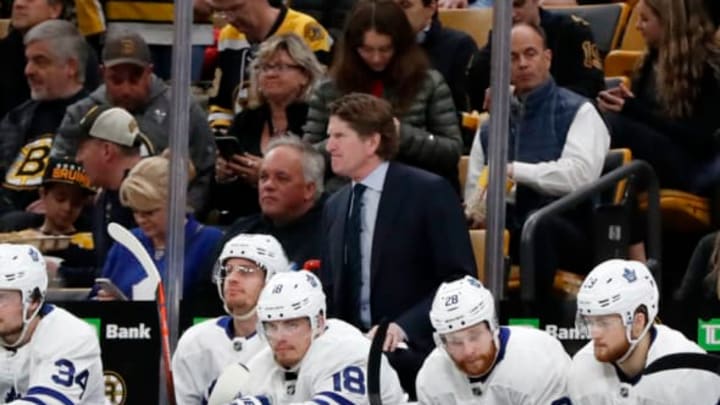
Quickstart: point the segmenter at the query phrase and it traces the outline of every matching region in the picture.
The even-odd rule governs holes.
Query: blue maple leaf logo
[[[625,268],[623,273],[623,277],[630,283],[634,282],[638,279],[637,278],[635,270]]]

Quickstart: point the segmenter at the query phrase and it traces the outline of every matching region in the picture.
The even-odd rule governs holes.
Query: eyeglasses
[[[248,275],[262,270],[260,268],[252,267],[244,265],[228,265],[220,266],[220,276],[224,278],[233,273],[236,272],[242,275]]]
[[[280,73],[284,73],[291,70],[302,70],[302,66],[297,64],[275,63],[266,63],[264,64],[260,64],[256,67],[260,72],[265,73],[275,72]]]

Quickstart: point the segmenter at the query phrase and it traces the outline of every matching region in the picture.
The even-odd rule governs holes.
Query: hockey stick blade
[[[122,225],[113,222],[108,225],[108,233],[113,239],[130,251],[146,272],[147,277],[133,287],[133,300],[155,300],[156,294],[156,289],[161,280],[159,272],[155,264],[144,247],[134,235]]]
[[[171,366],[171,353],[169,341],[169,329],[167,321],[167,314],[164,288],[156,265],[138,239],[127,229],[119,224],[113,222],[108,225],[108,234],[118,243],[130,251],[146,272],[147,277],[139,283],[133,289],[133,300],[156,300],[158,309],[163,366],[166,379],[166,387],[168,395],[168,400],[171,405],[175,405],[174,385]]]
[[[380,322],[372,341],[368,358],[368,397],[370,405],[382,405],[382,398],[380,390],[380,383],[383,347],[387,333],[389,322],[390,321],[384,320]]]

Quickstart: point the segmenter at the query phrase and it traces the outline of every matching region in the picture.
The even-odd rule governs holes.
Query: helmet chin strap
[[[252,318],[256,313],[256,311],[257,305],[254,306],[249,310],[243,314],[236,314],[227,307],[227,304],[224,304],[224,308],[226,312],[232,316],[234,320],[241,321],[245,321]]]
[[[626,361],[632,354],[639,343],[645,336],[650,329],[652,325],[651,323],[648,323],[642,332],[637,339],[632,339],[632,324],[626,328],[626,337],[630,345],[626,352],[621,358],[616,361],[617,364],[620,364]]]
[[[11,349],[18,347],[23,344],[26,336],[29,330],[29,325],[35,317],[36,317],[42,306],[42,301],[29,317],[23,319],[23,324],[22,329],[20,335],[16,341],[11,344],[6,342],[4,339],[0,338],[4,347]],[[27,302],[24,306],[23,314],[27,313]]]

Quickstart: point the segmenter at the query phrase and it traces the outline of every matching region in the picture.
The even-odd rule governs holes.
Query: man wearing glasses
[[[255,58],[260,43],[275,35],[294,33],[305,41],[321,63],[329,64],[332,40],[326,29],[310,16],[296,11],[283,5],[274,6],[267,0],[209,0],[212,7],[228,24],[220,31],[218,42],[219,53],[217,70],[219,85],[216,95],[210,98],[210,113],[208,119],[212,128],[216,135],[226,133],[235,115],[245,108],[247,103],[251,61]]]
[[[532,328],[499,326],[495,312],[494,297],[477,279],[466,275],[464,278],[442,284],[435,296],[430,313],[430,319],[435,330],[435,338],[437,346],[425,361],[418,375],[416,384],[419,403],[426,405],[457,404],[549,404],[556,405],[569,404],[566,394],[566,378],[570,360],[559,341],[542,331]]]
[[[226,242],[219,258],[214,280],[217,286],[218,294],[228,315],[205,321],[188,329],[180,339],[172,361],[172,366],[175,382],[175,392],[178,405],[198,405],[206,403],[215,381],[225,367],[232,363],[247,363],[264,345],[256,332],[258,321],[256,310],[259,295],[265,285],[275,274],[286,271],[290,268],[284,252],[277,240],[273,236],[260,234],[241,234]]]

